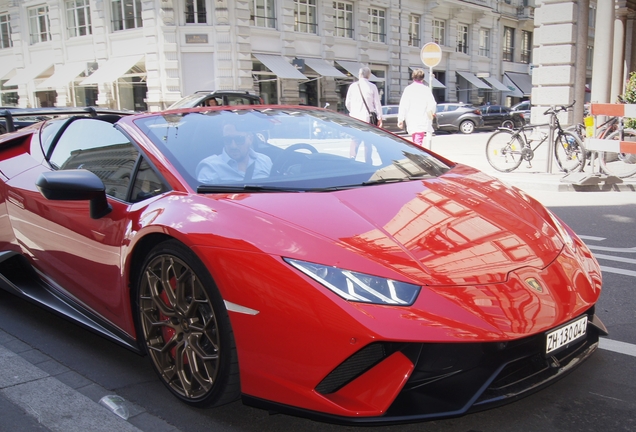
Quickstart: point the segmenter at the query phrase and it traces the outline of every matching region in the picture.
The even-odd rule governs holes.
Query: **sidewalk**
[[[559,170],[558,164],[553,160],[552,173],[547,172],[547,160],[548,146],[546,142],[537,151],[530,168],[525,161],[515,171],[508,173],[502,173],[491,167],[486,158],[485,151],[486,144],[492,132],[488,130],[467,135],[456,133],[451,134],[441,133],[432,137],[432,150],[437,153],[453,161],[474,167],[509,184],[520,188],[525,191],[537,190],[559,192],[600,192],[605,191],[636,192],[636,175],[626,179],[612,178],[618,182],[608,182],[604,180],[608,177],[595,175],[589,166],[583,173],[574,173],[567,175]]]
[[[142,408],[127,401],[124,404],[130,415],[126,421],[99,403],[100,398],[113,393],[78,374],[19,340],[0,330],[0,409],[1,415],[0,432],[11,431],[94,432],[178,432],[178,430],[161,419],[149,414]]]

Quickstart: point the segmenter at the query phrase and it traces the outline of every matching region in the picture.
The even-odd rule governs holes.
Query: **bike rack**
[[[598,152],[636,153],[636,142],[611,140],[601,139],[595,138],[597,134],[596,127],[596,116],[603,116],[636,118],[636,104],[622,104],[600,103],[592,103],[590,109],[591,115],[595,117],[594,125],[586,128],[586,136],[585,143],[586,149],[594,152],[592,162],[594,168],[594,155]]]

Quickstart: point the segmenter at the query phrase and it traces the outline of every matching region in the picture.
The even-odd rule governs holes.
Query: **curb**
[[[123,402],[130,413],[127,421],[100,405],[99,401],[102,397],[115,394],[73,371],[25,343],[0,330],[0,406],[2,410],[2,428],[13,430],[33,430],[75,432],[110,432],[114,431],[131,432],[178,432],[180,431],[163,420],[148,413],[142,408],[128,401]]]

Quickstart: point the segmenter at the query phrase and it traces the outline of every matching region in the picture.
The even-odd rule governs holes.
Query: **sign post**
[[[442,49],[438,44],[433,42],[429,42],[424,45],[421,50],[420,54],[420,58],[424,65],[428,66],[429,70],[428,77],[428,83],[432,91],[433,85],[433,67],[437,66],[441,62],[442,54]],[[426,137],[426,148],[431,149],[432,145],[432,134],[427,132]]]

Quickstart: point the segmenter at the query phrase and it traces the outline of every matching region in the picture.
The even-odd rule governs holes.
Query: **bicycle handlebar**
[[[552,114],[556,114],[559,112],[566,111],[570,109],[575,105],[576,101],[573,101],[573,103],[567,106],[562,106],[558,107],[554,106],[551,107],[542,114],[544,115]]]

